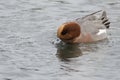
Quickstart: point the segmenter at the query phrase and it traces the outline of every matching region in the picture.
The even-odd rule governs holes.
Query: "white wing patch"
[[[100,29],[98,33],[97,34],[97,35],[106,34],[107,33],[106,29]]]

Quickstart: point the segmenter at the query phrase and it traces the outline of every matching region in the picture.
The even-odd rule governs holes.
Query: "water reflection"
[[[91,43],[89,43],[74,44],[69,44],[63,43],[63,42],[58,40],[58,41],[54,43],[56,46],[57,50],[56,54],[57,56],[60,60],[69,61],[71,57],[72,58],[73,58],[81,56],[85,54],[87,54],[91,52],[91,53],[95,52],[94,53],[96,52],[101,48],[105,49],[102,47],[107,47],[107,46],[109,42],[109,40],[107,39],[97,42]]]
[[[82,53],[78,44],[66,44],[62,42],[60,42],[60,43],[56,45],[57,49],[57,54],[56,54],[59,59],[62,60],[69,61],[69,58],[73,58],[78,57],[82,55]]]

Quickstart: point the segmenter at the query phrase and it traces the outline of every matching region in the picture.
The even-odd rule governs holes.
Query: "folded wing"
[[[99,40],[107,37],[106,32],[106,28],[109,28],[110,24],[109,20],[108,19],[105,11],[100,10],[100,11],[95,12],[91,14],[85,16],[81,18],[76,19],[76,21],[81,27],[82,34],[85,35],[89,33],[94,39],[95,37],[95,40]]]

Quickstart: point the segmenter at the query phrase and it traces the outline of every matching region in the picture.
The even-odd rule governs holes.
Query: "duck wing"
[[[107,19],[106,11],[102,10],[98,10],[100,11],[97,11],[93,13],[87,15],[81,18],[77,18],[76,21],[77,22],[80,24],[85,22],[88,21],[95,21],[100,20],[97,22],[102,22],[103,25],[107,28],[111,27],[110,26],[110,23],[108,17]]]
[[[76,22],[80,25],[82,30],[81,30],[83,34],[89,33],[93,35],[94,33],[94,35],[98,33],[99,33],[100,30],[103,29],[101,30],[106,30],[106,28],[109,28],[110,23],[107,17],[106,12],[106,11],[101,10],[96,12],[95,12],[91,14],[85,16],[81,18],[76,19]]]

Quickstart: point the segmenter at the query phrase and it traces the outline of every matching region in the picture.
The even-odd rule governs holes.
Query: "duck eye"
[[[67,30],[64,30],[60,33],[63,35],[65,35],[67,32]]]

